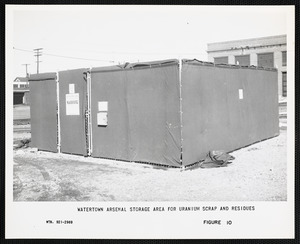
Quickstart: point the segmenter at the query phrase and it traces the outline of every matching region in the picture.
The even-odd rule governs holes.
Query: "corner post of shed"
[[[92,147],[93,149],[92,142],[92,134],[91,113],[91,68],[89,68],[89,69],[86,74],[87,74],[87,112],[86,117],[87,115],[87,125],[88,131],[87,129],[88,145],[88,156],[91,156],[92,152]]]
[[[58,153],[61,153],[61,132],[60,115],[60,107],[59,90],[59,74],[60,73],[56,72],[56,84],[57,106],[57,149]]]
[[[182,132],[183,124],[183,120],[182,101],[182,80],[181,76],[182,72],[182,60],[179,56],[179,88],[180,110],[180,163],[182,168],[184,168],[183,161],[183,136]]]

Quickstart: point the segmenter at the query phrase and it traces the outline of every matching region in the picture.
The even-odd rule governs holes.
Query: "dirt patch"
[[[286,166],[286,130],[282,130],[279,136],[230,153],[236,158],[227,167],[217,168],[195,168],[191,170],[181,171],[182,170],[134,163],[56,153],[33,151],[29,148],[22,148],[14,151],[14,201],[21,201],[285,201],[287,197]]]

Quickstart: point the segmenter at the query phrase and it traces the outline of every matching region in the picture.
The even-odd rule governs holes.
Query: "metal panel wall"
[[[177,62],[174,65],[147,69],[141,69],[127,72],[127,76],[128,80],[127,85],[128,115],[131,121],[129,125],[130,135],[130,152],[132,161],[140,161],[151,162],[175,166],[180,166],[181,141],[180,132],[180,102],[179,79],[179,68]]]
[[[128,119],[126,97],[126,83],[126,76],[121,71],[117,72],[107,72],[95,73],[92,69],[91,78],[91,95],[92,137],[92,156],[99,157],[104,157],[117,159],[130,160],[128,149],[128,125],[127,127]],[[98,103],[102,101],[108,101],[108,127],[103,127],[97,125]]]
[[[182,70],[182,91],[183,123],[183,164],[188,165],[203,159],[210,150],[220,150],[231,151],[268,138],[273,137],[279,134],[278,104],[277,89],[277,72],[273,71],[259,70],[247,68],[240,68],[218,67],[203,65],[198,65],[194,63],[184,62]]]
[[[60,122],[61,144],[61,152],[74,154],[87,155],[86,135],[85,120],[85,113],[87,101],[86,96],[87,96],[86,91],[87,87],[84,73],[88,69],[78,69],[74,70],[71,70],[59,72],[59,89],[60,111]],[[76,96],[74,101],[76,102],[78,97],[78,111],[77,111],[76,104],[70,109],[74,109],[76,111],[71,111],[71,115],[67,110],[67,106],[71,106],[65,101],[70,94],[75,94]]]
[[[31,124],[31,146],[39,149],[48,151],[57,152],[57,105],[56,78],[56,73],[45,73],[47,74],[36,75],[32,75],[29,80],[30,82],[30,94],[31,104],[30,108]]]
[[[92,91],[92,133],[93,149],[92,156],[99,157],[104,157],[132,161],[137,161],[148,162],[166,165],[180,166],[180,130],[179,75],[178,62],[174,62],[170,64],[153,67],[153,63],[149,66],[118,70],[114,68],[98,71],[92,69],[91,77]],[[107,117],[108,119],[107,126],[97,126],[98,102],[108,102]]]
[[[140,64],[97,68],[91,70],[91,109],[92,131],[92,156],[131,161],[139,161],[181,167],[181,145],[183,165],[188,165],[203,159],[209,150],[220,150],[231,151],[279,134],[279,128],[277,87],[277,71],[249,68],[239,68],[235,66],[206,64],[202,62],[184,60],[182,67],[181,75],[182,91],[182,125],[180,121],[180,89],[178,60]],[[61,140],[61,152],[87,155],[85,122],[86,96],[87,88],[84,76],[85,69],[59,72]],[[32,146],[44,150],[57,152],[57,116],[56,73],[50,73],[30,76]],[[71,93],[79,94],[79,108],[75,114],[67,115],[66,96]]]

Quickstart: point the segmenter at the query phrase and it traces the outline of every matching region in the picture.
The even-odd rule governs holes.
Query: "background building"
[[[29,84],[28,77],[16,77],[13,83],[13,92],[14,96],[13,99],[13,103],[14,105],[21,104],[29,104]]]
[[[208,43],[208,60],[215,63],[236,64],[248,66],[250,65],[268,67],[274,67],[278,69],[278,92],[280,96],[287,96],[287,47],[286,43],[287,43],[286,35],[279,35],[277,36],[271,36],[267,37],[238,40],[223,42],[212,43]]]

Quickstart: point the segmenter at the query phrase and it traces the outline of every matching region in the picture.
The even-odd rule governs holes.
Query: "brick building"
[[[240,40],[212,43],[208,43],[208,61],[218,63],[232,64],[236,64],[248,66],[250,65],[268,67],[274,67],[278,69],[278,92],[280,96],[287,96],[287,40],[286,35],[279,35],[277,36],[273,36]]]

